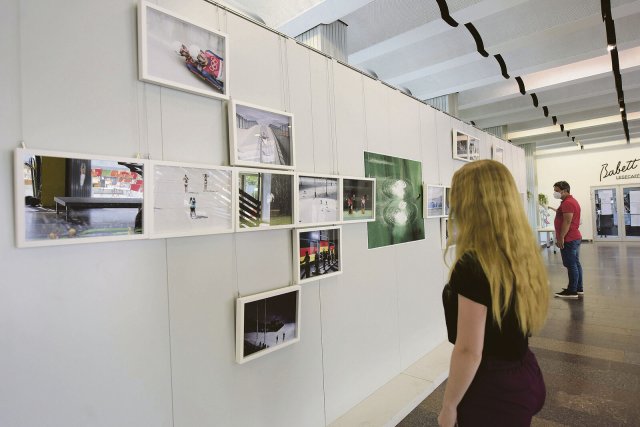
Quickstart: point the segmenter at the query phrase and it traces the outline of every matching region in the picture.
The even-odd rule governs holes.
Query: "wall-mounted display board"
[[[335,275],[342,274],[342,262],[341,227],[325,227],[293,230],[294,250],[294,277],[297,283],[305,283],[330,277]]]
[[[26,247],[95,242],[148,238],[148,230],[145,212],[149,212],[149,205],[145,193],[144,176],[146,171],[147,161],[139,159],[107,157],[93,155],[26,149],[15,149],[14,165],[16,242],[18,247]]]
[[[301,286],[290,286],[236,299],[236,361],[241,364],[296,343],[300,340],[301,300]]]
[[[365,176],[376,179],[376,206],[375,221],[367,223],[368,233],[368,249],[425,239],[423,214],[422,171],[421,162],[368,152],[364,152],[365,170]]]
[[[228,39],[226,35],[211,28],[196,24],[169,11],[143,0],[139,5],[138,18],[138,38],[139,78],[143,81],[214,98],[228,99]]]
[[[445,186],[441,185],[434,185],[428,184],[426,187],[426,195],[424,199],[424,208],[425,218],[440,218],[446,216],[446,204],[445,200],[446,196]]]
[[[342,177],[342,221],[350,223],[375,221],[375,193],[376,183],[375,179],[369,178],[347,177]]]
[[[151,237],[173,237],[198,235],[234,232],[234,195],[236,194],[234,184],[235,179],[232,168],[215,166],[193,165],[169,162],[152,162],[149,177],[153,177],[153,192],[149,194],[153,208],[153,216],[149,214]]]
[[[296,204],[296,225],[301,226],[334,224],[339,222],[341,212],[339,208],[339,201],[341,200],[340,187],[340,178],[336,176],[324,175],[302,174],[296,174],[297,203]]]
[[[453,137],[452,140],[452,147],[453,159],[465,161],[473,161],[479,159],[479,140],[476,138],[454,129],[452,132]]]
[[[287,171],[277,171],[262,169],[237,169],[237,184],[238,188],[236,200],[236,211],[238,216],[236,230],[241,231],[293,228],[294,204],[294,173]]]
[[[501,163],[504,163],[504,149],[496,144],[495,143],[492,147],[492,159],[497,161]]]
[[[232,100],[229,104],[230,161],[232,165],[281,169],[295,169],[294,131],[294,121],[293,114]]]

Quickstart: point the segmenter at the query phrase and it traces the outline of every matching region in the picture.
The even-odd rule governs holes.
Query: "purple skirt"
[[[483,360],[469,388],[457,408],[458,427],[487,426],[497,427],[506,426],[511,427],[530,426],[532,417],[543,408],[546,395],[546,390],[542,374],[534,354],[528,349],[522,361],[509,361]]]

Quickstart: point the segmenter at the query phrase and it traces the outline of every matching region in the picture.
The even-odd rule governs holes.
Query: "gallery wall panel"
[[[438,139],[436,127],[436,110],[425,105],[420,107],[419,113],[421,154],[422,156],[421,160],[423,164],[422,173],[424,185],[430,183],[437,184],[441,184],[440,169],[441,169],[439,151],[443,149]]]
[[[331,87],[330,83],[332,79],[332,60],[320,55],[311,55],[309,59],[310,63],[311,89],[311,108],[313,112],[313,155],[314,169],[310,171],[304,171],[299,166],[298,170],[304,172],[312,172],[326,174],[331,174],[335,173],[335,147],[332,128],[333,124],[333,111],[334,107]]]
[[[160,97],[162,112],[162,152],[163,160],[220,165],[229,165],[228,142],[225,105],[223,101],[162,87]]]
[[[314,131],[315,127],[314,112],[312,108],[312,95],[310,61],[311,51],[288,39],[286,45],[288,73],[288,101],[290,105],[290,109],[295,118],[295,128],[296,145],[295,150],[297,171],[314,172]]]
[[[322,308],[322,338],[323,346],[327,423],[331,423],[349,409],[397,374],[400,365],[399,352],[396,279],[397,275],[392,246],[367,251],[367,224],[343,225],[343,249],[344,273],[340,276],[320,281]]]
[[[365,116],[365,133],[366,137],[365,142],[366,151],[384,154],[390,153],[393,148],[393,142],[390,137],[389,120],[389,107],[388,102],[389,92],[389,88],[383,85],[378,81],[370,79],[364,79],[364,94]]]
[[[370,79],[342,65],[336,64],[334,68],[334,85],[333,89],[335,97],[335,124],[336,130],[338,175],[364,176],[364,165],[362,154],[365,150],[365,115],[363,101],[363,80]]]
[[[92,2],[75,4],[71,7],[59,8],[36,1],[21,2],[20,55],[10,61],[20,61],[23,102],[23,136],[27,145],[44,149],[59,150],[64,143],[64,151],[132,156],[138,149],[138,127],[136,89],[137,62],[135,58],[136,34],[136,11],[130,1],[96,4]],[[88,65],[80,62],[79,53],[95,56],[99,49],[99,67],[88,73]],[[91,31],[79,30],[78,22]]]
[[[230,96],[246,102],[279,110],[284,110],[283,100],[284,94],[283,64],[280,46],[279,36],[234,15],[226,14],[226,31],[230,37],[229,50]]]
[[[398,91],[388,91],[388,136],[392,144],[392,151],[384,154],[389,154],[394,156],[418,161],[421,159],[420,132],[420,107],[414,100]]]

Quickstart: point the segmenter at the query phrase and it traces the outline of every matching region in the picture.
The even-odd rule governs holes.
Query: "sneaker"
[[[577,291],[577,294],[580,296],[584,296],[584,291]],[[565,290],[567,290],[567,288],[563,288],[563,292]]]
[[[579,297],[577,292],[571,292],[566,289],[563,289],[563,291],[555,293],[554,296],[559,298],[572,299],[578,299],[578,297]]]

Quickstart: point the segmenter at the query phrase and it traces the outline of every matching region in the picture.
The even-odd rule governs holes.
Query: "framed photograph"
[[[421,162],[368,152],[364,152],[365,166],[365,176],[376,179],[375,216],[375,221],[367,223],[368,239],[368,248],[370,249],[419,240],[425,238],[423,212],[422,169]]]
[[[295,243],[294,258],[294,275],[296,282],[300,284],[322,279],[337,275],[342,274],[342,263],[341,226],[327,227],[304,229],[297,229],[293,230],[293,239]]]
[[[346,177],[342,177],[342,221],[351,223],[375,221],[375,195],[376,181],[372,178]]]
[[[139,159],[106,157],[85,154],[67,153],[28,149],[16,149],[14,160],[16,243],[18,247],[27,247],[96,242],[147,238],[149,233],[144,212],[148,212],[144,179],[147,161]]]
[[[441,227],[442,243],[442,247],[443,251],[446,248],[447,240],[449,237],[449,218],[447,218],[443,217],[442,219],[441,217]],[[451,243],[451,247],[455,247],[456,242],[455,241],[455,232],[454,230],[454,235],[452,240]]]
[[[453,143],[452,145],[453,159],[470,162],[469,161],[478,160],[480,156],[479,153],[479,140],[476,138],[454,129],[453,132]]]
[[[426,190],[425,205],[424,210],[426,214],[424,218],[440,218],[446,216],[446,195],[445,186],[441,185],[427,185]]]
[[[293,114],[244,103],[233,100],[229,104],[229,126],[231,146],[230,151],[230,161],[232,165],[291,170],[295,168],[295,162]]]
[[[225,233],[234,232],[234,176],[232,168],[215,166],[193,165],[169,162],[152,162],[150,175],[153,179],[153,191],[150,195],[153,214],[149,216],[150,221],[151,237],[173,237]]]
[[[228,39],[226,35],[214,29],[194,23],[167,10],[145,1],[139,3],[138,24],[138,40],[139,74],[140,80],[192,93],[215,98],[228,99]]]
[[[444,212],[445,216],[449,217],[450,211],[450,197],[451,187],[447,186],[445,186],[445,197]]]
[[[237,181],[238,190],[236,200],[236,211],[238,216],[236,231],[266,230],[273,229],[291,228],[295,225],[293,220],[294,212],[294,176],[293,172],[267,170],[261,169],[236,169],[238,174]]]
[[[300,341],[300,324],[301,290],[300,286],[289,286],[283,288],[236,299],[236,362],[241,364],[252,360]]]
[[[496,144],[495,143],[492,147],[492,159],[497,161],[501,163],[504,163],[504,149]]]
[[[319,225],[334,224],[340,222],[340,210],[338,205],[341,198],[340,191],[340,181],[339,177],[327,175],[296,174],[297,203],[296,204],[296,225]]]

